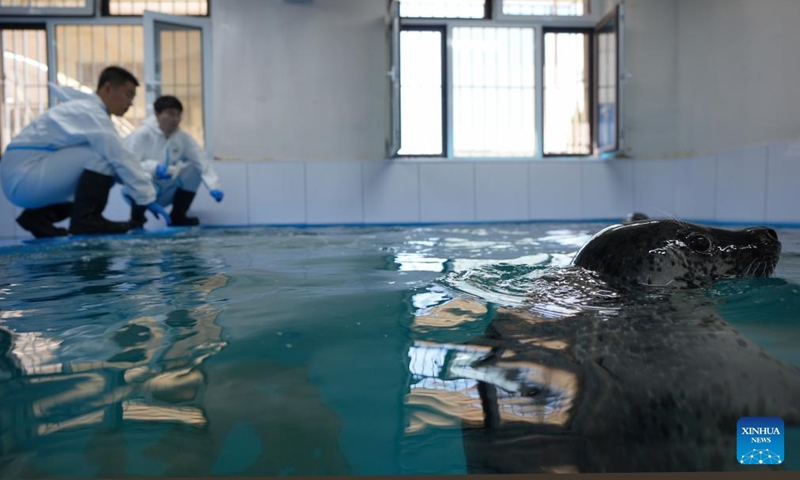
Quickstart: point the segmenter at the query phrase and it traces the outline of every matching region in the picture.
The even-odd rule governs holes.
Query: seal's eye
[[[686,239],[686,244],[693,250],[698,253],[707,253],[711,250],[712,244],[711,240],[707,237],[701,234],[694,233],[689,235]]]

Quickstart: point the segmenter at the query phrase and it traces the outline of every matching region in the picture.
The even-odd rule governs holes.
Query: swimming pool
[[[197,228],[113,237],[61,239],[0,247],[0,352],[11,350],[0,359],[0,474],[2,478],[160,476],[455,474],[468,472],[463,425],[480,421],[481,411],[474,396],[463,394],[476,386],[470,379],[444,379],[438,370],[457,346],[483,333],[500,305],[519,305],[534,280],[544,272],[567,264],[574,253],[602,224],[537,223],[533,224],[341,228]],[[725,319],[780,360],[800,365],[800,230],[778,230],[784,249],[773,279],[717,288],[711,295]],[[786,469],[800,470],[800,434],[791,428],[786,436]]]

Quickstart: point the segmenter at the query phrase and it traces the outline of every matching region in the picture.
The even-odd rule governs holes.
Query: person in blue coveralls
[[[125,146],[131,151],[137,154],[143,167],[151,176],[157,195],[157,202],[164,207],[172,205],[170,215],[173,226],[191,226],[200,224],[196,217],[186,216],[202,181],[210,194],[217,202],[222,201],[224,195],[217,175],[208,154],[189,134],[180,128],[183,110],[183,105],[176,96],[166,95],[156,99],[153,105],[155,114],[144,121],[142,125],[124,139]],[[140,228],[146,223],[145,208],[132,202],[130,222]],[[131,189],[125,186],[122,193],[127,197],[133,197]]]
[[[133,74],[121,67],[111,66],[103,70],[98,80],[97,91],[82,98],[67,101],[50,108],[27,125],[9,144],[0,162],[0,178],[5,195],[11,203],[24,209],[17,219],[18,224],[38,238],[63,236],[69,234],[122,234],[133,228],[129,222],[116,222],[106,219],[102,214],[107,204],[109,192],[115,181],[120,181],[128,190],[132,200],[157,216],[162,215],[170,222],[168,214],[156,201],[155,189],[147,173],[136,156],[125,148],[110,115],[122,116],[131,106],[139,83]],[[53,225],[70,217],[69,230]]]

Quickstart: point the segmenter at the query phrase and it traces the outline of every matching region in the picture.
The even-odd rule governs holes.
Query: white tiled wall
[[[528,163],[519,162],[505,162],[489,163],[483,162],[474,165],[475,175],[475,221],[524,221],[530,219]]]
[[[0,238],[4,238],[15,237],[15,230],[16,224],[14,220],[17,215],[15,208],[3,196],[0,200]]]
[[[452,221],[459,222],[470,222],[475,220],[475,164],[471,162],[430,162],[420,164],[420,222],[427,223]]]
[[[246,190],[250,224],[305,224],[307,220],[306,205],[306,200],[305,164],[291,162],[278,163],[268,162],[246,164]],[[209,205],[209,208],[217,208],[223,204]],[[225,190],[231,189],[226,185]]]
[[[633,162],[629,160],[608,162],[587,162],[583,164],[582,177],[582,216],[586,218],[618,218],[633,209],[633,195],[632,184]]]
[[[717,183],[716,172],[717,158],[712,156],[708,157],[682,159],[675,161],[675,193],[674,198],[675,214],[678,218],[699,220],[714,220],[716,216],[716,187]]]
[[[311,162],[306,164],[306,200],[307,222],[313,224],[359,224],[363,223],[364,198],[362,184],[361,164],[357,162]]]
[[[677,159],[565,160],[509,161],[386,160],[343,162],[220,162],[215,165],[226,195],[222,203],[216,203],[202,186],[189,213],[198,216],[204,225],[270,225],[405,224],[451,222],[485,222],[563,220],[616,220],[635,210],[653,217],[674,216],[692,221],[789,224],[800,225],[800,141],[718,153],[713,156]],[[0,238],[32,238],[13,221],[21,210],[0,197]],[[105,215],[112,220],[127,219],[130,211],[114,186]],[[165,224],[149,215],[148,229],[164,228]]]
[[[370,224],[419,223],[421,218],[420,207],[420,182],[419,165],[415,163],[406,163],[382,161],[361,163],[362,178],[364,193],[364,222]]]
[[[764,220],[766,211],[766,173],[768,158],[768,149],[763,147],[720,153],[717,157],[716,220],[724,221],[740,221],[751,222]]]
[[[800,207],[800,169],[800,142],[792,142],[775,145],[769,147],[768,159],[766,171],[766,222],[798,222]]]
[[[569,161],[546,160],[539,163],[529,165],[529,218],[547,220],[571,220],[583,218],[583,162]]]
[[[205,187],[201,186],[190,209],[190,214],[201,218],[203,223],[208,224],[237,225],[251,225],[251,213],[252,209],[248,185],[251,180],[248,170],[236,164],[222,162],[214,168],[223,184],[224,197],[222,202],[218,203],[210,196],[209,192]]]
[[[678,175],[675,159],[663,160],[648,160],[632,161],[633,181],[632,185],[633,195],[633,211],[640,212],[645,212],[662,217],[674,214],[676,207],[676,179]]]

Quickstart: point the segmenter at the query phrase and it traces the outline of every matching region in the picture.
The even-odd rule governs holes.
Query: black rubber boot
[[[145,214],[146,210],[146,206],[142,206],[134,203],[132,203],[131,208],[131,217],[129,222],[132,229],[142,229],[144,225],[147,221]]]
[[[37,238],[44,238],[66,236],[68,232],[63,228],[54,226],[53,224],[69,218],[72,208],[72,203],[61,203],[35,209],[25,209],[22,213],[16,220],[19,225],[24,229],[32,233]]]
[[[89,170],[84,170],[79,179],[76,189],[69,232],[71,234],[117,234],[127,232],[132,226],[127,222],[116,222],[108,220],[101,215],[107,204],[109,192],[115,180],[112,176],[103,175]]]
[[[186,214],[197,193],[185,190],[179,188],[174,195],[170,215],[172,222],[172,226],[194,226],[199,225],[199,220],[195,217],[188,217]]]

